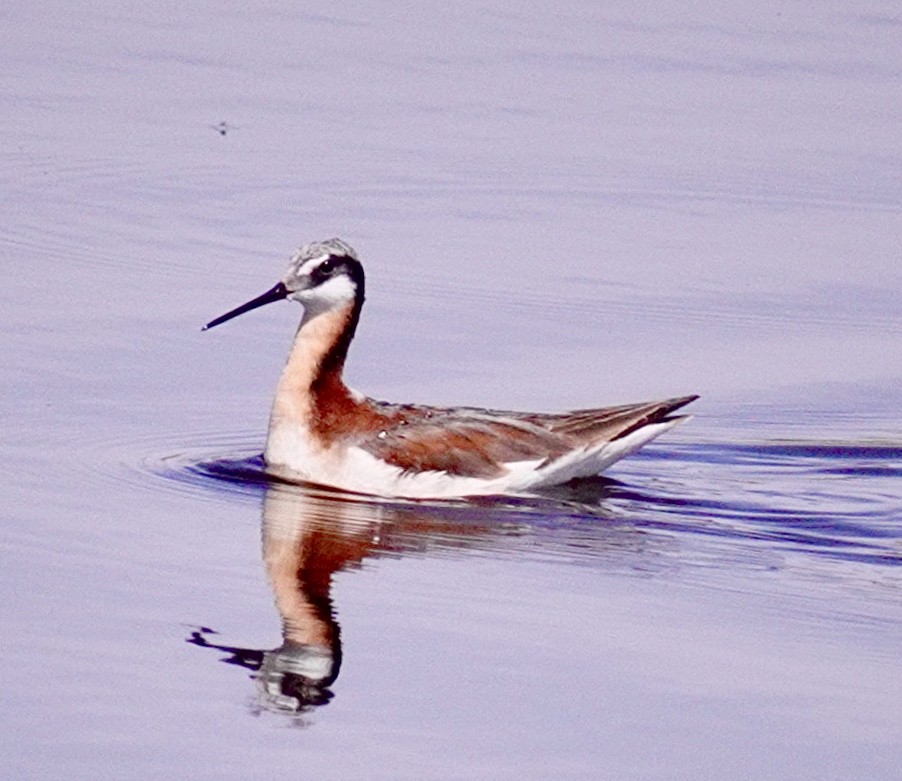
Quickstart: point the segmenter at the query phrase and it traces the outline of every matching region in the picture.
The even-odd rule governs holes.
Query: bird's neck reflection
[[[642,537],[623,527],[610,527],[598,523],[598,514],[574,517],[572,533],[560,519],[555,521],[553,535],[542,532],[548,518],[539,505],[511,506],[496,503],[429,506],[425,505],[380,503],[308,487],[268,483],[265,488],[262,524],[262,555],[282,625],[282,643],[272,650],[244,648],[217,643],[217,632],[204,626],[194,630],[187,642],[228,653],[222,661],[250,670],[259,690],[255,710],[298,714],[328,702],[333,696],[330,688],[339,674],[342,658],[340,631],[333,609],[331,586],[335,573],[386,552],[423,551],[433,547],[459,551],[475,548],[516,549],[518,539],[531,552],[540,543],[551,551],[559,547],[570,558],[576,548],[593,557],[616,551],[635,551]],[[592,485],[595,501],[608,488],[608,481]],[[575,501],[585,497],[577,493],[562,498]],[[555,513],[567,505],[554,503]],[[589,505],[578,503],[584,512]]]
[[[266,492],[263,515],[263,557],[282,622],[283,645],[268,654],[262,671],[268,696],[288,698],[281,704],[294,708],[325,703],[331,695],[328,688],[338,676],[341,662],[340,627],[335,619],[331,595],[331,584],[334,573],[363,559],[373,547],[375,518],[360,517],[354,522],[353,505],[317,496],[298,489],[273,487]]]
[[[201,627],[193,632],[189,642],[230,653],[224,661],[252,670],[259,689],[261,708],[268,710],[299,712],[327,702],[333,696],[329,688],[338,676],[342,657],[339,625],[335,619],[330,590],[333,576],[337,571],[359,562],[377,546],[380,519],[373,505],[363,507],[298,487],[274,485],[267,487],[263,505],[262,538],[263,559],[281,619],[283,643],[273,650],[246,649],[215,643],[213,630]]]

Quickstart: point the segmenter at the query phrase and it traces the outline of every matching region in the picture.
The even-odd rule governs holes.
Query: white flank
[[[506,463],[506,472],[499,477],[489,479],[459,476],[440,471],[408,472],[385,462],[359,448],[316,450],[311,448],[297,427],[280,427],[270,432],[265,455],[268,468],[281,476],[335,487],[352,492],[391,497],[416,498],[457,498],[469,496],[523,493],[563,483],[575,478],[594,476],[622,458],[635,452],[648,442],[687,418],[682,417],[671,420],[647,425],[622,438],[593,447],[577,449],[542,467],[542,460]]]

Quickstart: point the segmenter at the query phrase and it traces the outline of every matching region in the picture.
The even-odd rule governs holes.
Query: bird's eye
[[[334,259],[330,257],[323,261],[319,266],[318,271],[323,274],[329,274],[336,268],[336,263]]]

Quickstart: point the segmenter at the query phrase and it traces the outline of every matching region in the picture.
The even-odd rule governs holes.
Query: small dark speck
[[[234,129],[234,126],[229,125],[226,121],[222,120],[219,124],[215,125],[211,125],[210,127],[218,132],[222,136],[226,136],[229,131]]]

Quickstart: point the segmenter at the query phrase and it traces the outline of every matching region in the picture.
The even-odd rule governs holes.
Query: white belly
[[[264,455],[269,470],[287,479],[295,479],[334,487],[353,492],[389,497],[418,498],[445,498],[527,492],[562,483],[574,478],[595,475],[681,421],[673,420],[644,427],[623,438],[602,444],[595,448],[580,448],[550,463],[539,460],[504,463],[502,475],[490,479],[461,476],[438,471],[410,472],[382,461],[359,447],[351,446],[319,447],[303,427],[297,425],[271,426]]]

